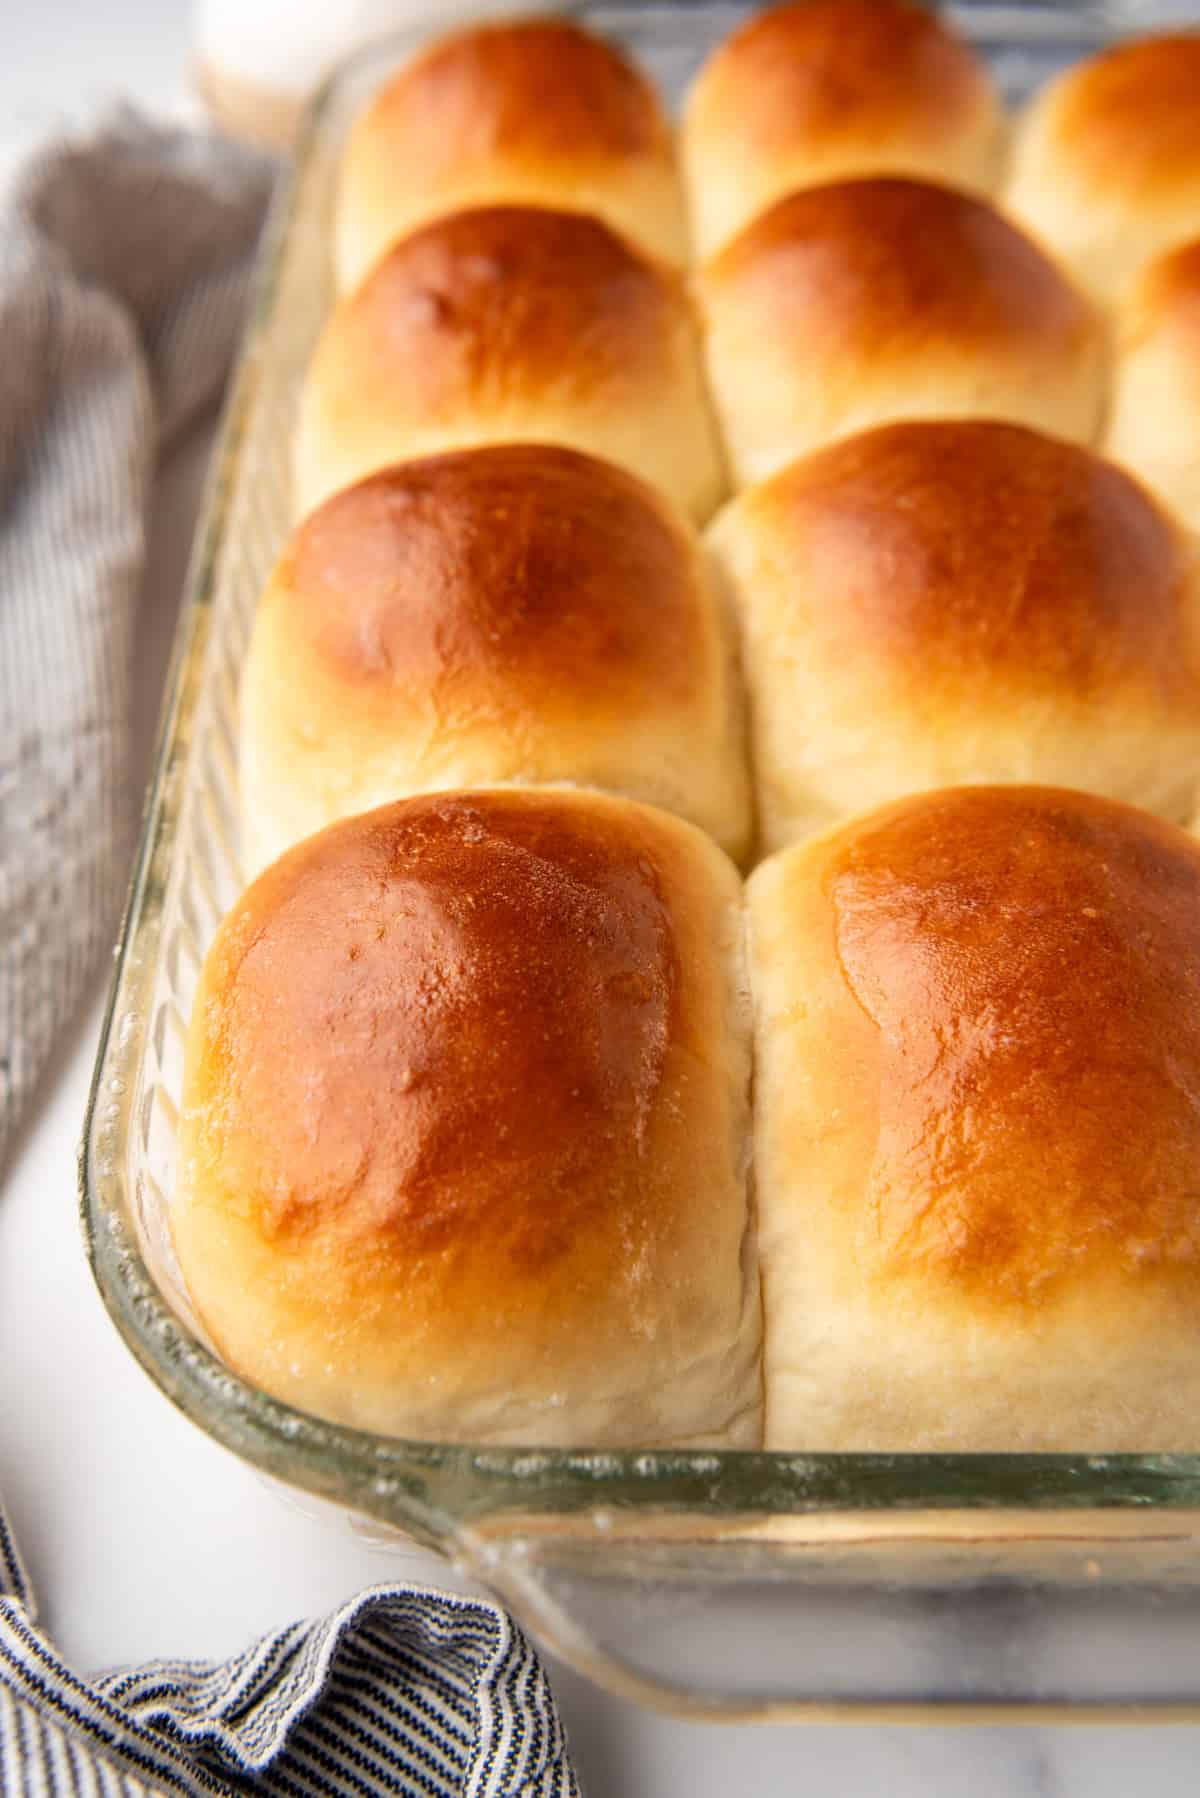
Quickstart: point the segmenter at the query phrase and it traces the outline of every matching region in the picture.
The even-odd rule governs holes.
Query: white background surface
[[[74,1161],[99,1016],[98,992],[56,1060],[0,1198],[0,1482],[41,1601],[42,1619],[64,1653],[82,1670],[163,1654],[199,1656],[236,1650],[261,1629],[325,1609],[366,1584],[394,1578],[437,1579],[437,1564],[414,1551],[403,1555],[358,1544],[343,1527],[301,1516],[176,1414],[133,1364],[106,1320],[81,1253],[75,1217]],[[588,1798],[706,1798],[813,1793],[921,1798],[931,1795],[1065,1794],[1109,1798],[1144,1790],[1158,1798],[1195,1793],[1200,1783],[1200,1737],[1190,1730],[980,1731],[715,1727],[664,1721],[596,1693],[563,1669],[551,1670]],[[0,140],[124,94],[149,107],[178,109],[185,93],[187,14],[178,0],[0,0]],[[139,651],[139,725],[144,755],[154,726],[162,667],[204,456],[199,445],[168,471],[160,494]]]

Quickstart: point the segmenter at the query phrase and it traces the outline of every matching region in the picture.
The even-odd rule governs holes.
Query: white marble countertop
[[[64,1653],[83,1671],[142,1657],[230,1652],[270,1625],[327,1608],[362,1585],[389,1578],[438,1579],[438,1564],[420,1552],[371,1549],[340,1527],[291,1510],[250,1471],[191,1427],[144,1378],[113,1333],[91,1283],[76,1231],[74,1161],[99,1017],[100,985],[58,1056],[0,1197],[0,1481],[39,1594],[43,1619]],[[722,1798],[815,1791],[900,1798],[1057,1794],[1115,1798],[1143,1788],[1162,1798],[1194,1793],[1200,1780],[1200,1739],[1188,1729],[971,1730],[759,1728],[684,1724],[635,1710],[554,1666],[554,1680],[588,1798]],[[72,0],[5,0],[0,83],[0,137],[126,94],[148,106],[177,108],[184,94],[188,21],[182,0],[111,0],[93,9]],[[138,705],[143,754],[151,734],[205,448],[196,444],[169,469],[162,483],[139,654]]]

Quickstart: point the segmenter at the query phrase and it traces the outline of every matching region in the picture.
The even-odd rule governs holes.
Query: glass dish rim
[[[175,635],[152,769],[92,1077],[78,1162],[80,1216],[86,1251],[104,1304],[130,1351],[167,1397],[207,1434],[269,1474],[437,1543],[468,1522],[503,1513],[576,1513],[605,1508],[681,1512],[729,1521],[816,1514],[970,1511],[973,1515],[1128,1509],[1148,1514],[1200,1508],[1200,1455],[801,1453],[774,1451],[504,1447],[383,1437],[326,1421],[276,1400],[226,1366],[187,1328],[162,1293],[140,1249],[129,1203],[126,1168],[137,1068],[145,1038],[173,834],[178,822],[190,727],[197,705],[219,561],[247,416],[261,374],[262,350],[304,171],[341,86],[404,38],[389,37],[358,51],[328,77],[309,106],[291,164],[278,183],[264,232],[241,348],[219,429]],[[140,1030],[115,1029],[133,1001]]]

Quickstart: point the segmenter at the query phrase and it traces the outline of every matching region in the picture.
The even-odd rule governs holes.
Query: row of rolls
[[[383,1434],[491,1442],[893,1449],[1194,1449],[1200,1365],[1200,723],[1200,33],[1123,44],[1058,76],[1012,126],[982,64],[939,18],[909,0],[797,0],[748,19],[703,64],[674,135],[655,89],[619,50],[574,23],[541,19],[478,26],[435,41],[390,79],[351,128],[341,164],[330,245],[338,290],[300,394],[293,460],[298,521],[260,601],[242,678],[240,780],[248,886],[207,956],[189,1033],[172,1235],[191,1300],[229,1363],[301,1409]]]

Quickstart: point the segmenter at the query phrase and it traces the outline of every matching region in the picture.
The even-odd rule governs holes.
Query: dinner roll
[[[756,1015],[756,1173],[764,1305],[768,1448],[810,1451],[1195,1451],[1200,1391],[1200,845],[1176,827],[1102,798],[1045,788],[970,788],[910,797],[760,865],[749,885]]]
[[[939,178],[958,186],[987,189],[997,181],[1003,117],[986,70],[969,48],[927,6],[907,0],[799,0],[756,14],[740,26],[708,59],[686,98],[681,138],[693,233],[700,254],[709,255],[769,205],[792,190],[852,175],[887,173]]]
[[[583,215],[515,206],[480,208],[438,219],[392,247],[361,288],[335,308],[319,339],[302,392],[296,451],[296,494],[302,512],[354,479],[401,458],[505,440],[560,442],[630,467],[699,519],[711,512],[724,490],[719,453],[703,384],[691,309],[681,278],[646,258],[599,221]]]
[[[187,1045],[173,1237],[186,1287],[217,1350],[249,1381],[308,1412],[389,1436],[545,1444],[757,1444],[761,1431],[760,1312],[746,1189],[749,1023],[739,962],[740,884],[734,868],[705,835],[655,809],[585,791],[507,791],[418,797],[340,822],[293,849],[252,885],[223,923],[204,966]]]
[[[1147,258],[1200,233],[1200,32],[1183,33],[1116,45],[1053,80],[1032,103],[1016,136],[1007,203],[1016,215],[1064,260],[1087,290],[1103,301],[1118,297]]]
[[[736,483],[762,479],[802,452],[837,436],[900,417],[998,416],[1087,441],[1097,429],[1105,370],[1099,321],[1089,306],[1033,244],[984,201],[932,184],[888,177],[835,183],[793,194],[758,219],[707,265],[700,280],[711,382]]]
[[[1180,821],[1189,816],[1200,781],[1200,563],[1196,547],[1131,477],[1086,449],[1003,422],[960,420],[893,424],[828,446],[743,494],[717,518],[709,538],[739,616],[751,709],[760,827],[766,848],[775,849],[858,810],[922,789],[961,783],[1037,781],[1107,793]]]
[[[1200,530],[1200,213],[1197,240],[1148,264],[1118,319],[1117,348],[1108,437],[1109,452],[1126,463],[1175,508],[1191,528]]]
[[[399,464],[339,493],[306,519],[285,549],[258,608],[242,683],[242,788],[248,862],[255,871],[294,842],[338,818],[416,792],[477,785],[569,781],[620,791],[683,814],[741,858],[749,850],[749,802],[737,683],[729,637],[694,533],[662,498],[625,471],[570,450],[542,445],[501,445]]]
[[[649,252],[680,262],[686,257],[685,230],[669,127],[653,85],[612,46],[569,21],[527,18],[466,28],[438,40],[393,75],[354,125],[344,150],[333,221],[337,275],[343,289],[356,285],[391,242],[434,216],[481,204],[521,202],[596,214]]]

